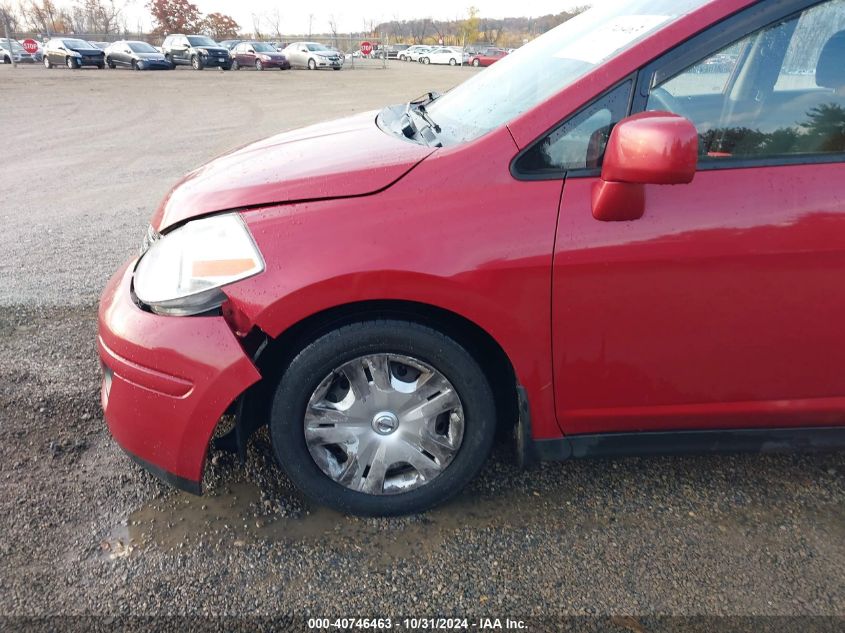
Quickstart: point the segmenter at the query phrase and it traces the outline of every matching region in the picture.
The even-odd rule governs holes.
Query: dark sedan
[[[142,41],[123,41],[112,43],[105,51],[105,59],[109,68],[123,67],[135,70],[148,70],[159,69],[166,70],[173,69],[173,65],[167,61],[163,54],[147,43]]]
[[[90,43],[80,39],[72,38],[52,38],[45,47],[44,63],[47,68],[51,68],[56,65],[64,65],[72,69],[77,69],[83,66],[95,66],[101,69],[105,67],[104,52]]]
[[[244,41],[236,45],[232,51],[232,69],[237,70],[241,68],[250,67],[260,70],[271,68],[278,68],[284,70],[290,69],[291,65],[286,56],[269,43],[254,41]]]

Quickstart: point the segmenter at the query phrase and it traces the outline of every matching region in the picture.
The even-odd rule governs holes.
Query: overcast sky
[[[333,15],[337,22],[339,32],[354,32],[364,30],[365,21],[373,20],[377,23],[394,19],[409,19],[425,17],[444,20],[467,17],[467,7],[476,6],[480,11],[481,17],[503,17],[536,16],[560,12],[570,7],[614,0],[531,0],[525,3],[516,3],[511,0],[428,0],[422,2],[407,2],[400,0],[358,0],[313,2],[289,1],[282,3],[277,0],[192,0],[203,13],[220,12],[233,16],[244,31],[252,31],[253,14],[260,15],[279,11],[282,19],[282,32],[286,34],[303,34],[309,32],[309,15],[313,14],[313,33],[328,32],[328,21]],[[130,30],[136,28],[138,20],[142,21],[145,30],[149,30],[149,19],[144,0],[131,0],[127,8],[128,26]]]

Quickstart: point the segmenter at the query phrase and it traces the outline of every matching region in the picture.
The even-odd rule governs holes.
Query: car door
[[[48,46],[48,50],[47,52],[50,62],[54,64],[63,64],[65,60],[64,59],[63,45],[60,41],[52,40]]]
[[[129,45],[124,43],[115,48],[115,52],[111,56],[113,61],[122,66],[131,66],[132,54]]]
[[[763,2],[694,38],[645,69],[579,113],[546,149],[557,147],[559,161],[580,157],[580,163],[569,163],[562,197],[553,265],[553,357],[557,417],[565,433],[823,425],[845,423],[845,133],[845,0],[829,0],[813,7],[811,2]],[[672,186],[646,185],[643,217],[623,222],[598,221],[591,214],[592,194],[600,178],[601,152],[611,124],[619,119],[630,96],[633,110],[669,110],[693,121],[699,134],[699,164],[692,183]]]
[[[307,67],[308,63],[309,55],[309,51],[306,45],[302,44],[297,44],[294,49],[295,53],[296,65],[300,67]]]
[[[256,58],[254,47],[252,44],[244,44],[242,48],[241,58],[238,63],[244,66],[249,67],[254,66]]]
[[[189,63],[189,43],[186,37],[180,37],[175,38],[171,52],[174,62],[184,64]]]

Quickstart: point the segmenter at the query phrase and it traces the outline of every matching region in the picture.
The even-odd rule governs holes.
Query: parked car
[[[36,60],[35,56],[27,52],[17,40],[1,38],[0,41],[0,61],[4,64],[11,64],[13,60],[17,63],[34,63]]]
[[[245,41],[238,44],[232,51],[232,69],[237,70],[244,67],[251,67],[260,71],[272,68],[278,68],[282,70],[287,70],[291,68],[291,65],[284,54],[277,51],[275,47],[268,43],[257,41]]]
[[[131,41],[121,40],[110,45],[105,51],[105,59],[109,68],[124,67],[136,70],[153,70],[157,69],[166,70],[173,69],[173,65],[168,61],[162,53],[158,51],[151,45],[142,41]]]
[[[413,45],[401,53],[398,58],[402,61],[412,61],[417,62],[423,54],[430,51],[433,47],[421,45]]]
[[[482,468],[498,431],[512,430],[519,462],[650,453],[843,448],[845,444],[845,177],[845,34],[841,0],[652,0],[598,3],[446,93],[279,135],[220,157],[178,182],[154,213],[141,254],[120,267],[104,289],[99,312],[99,354],[103,365],[102,404],[111,433],[131,456],[169,482],[198,493],[211,439],[224,412],[234,413],[234,429],[215,444],[245,454],[249,434],[267,424],[275,455],[293,483],[314,502],[364,516],[419,512],[456,494]],[[718,92],[698,66],[732,46],[744,52]],[[816,69],[811,88],[782,90],[775,81],[787,59],[796,67]]]
[[[72,69],[76,69],[86,66],[95,66],[100,69],[105,68],[104,52],[87,41],[74,38],[53,38],[46,43],[44,54],[44,64],[48,69],[58,65],[64,65]]]
[[[229,40],[224,40],[219,42],[220,46],[224,47],[229,51],[233,50],[235,46],[243,41],[239,39],[233,39]]]
[[[97,48],[104,51],[112,44],[110,42],[96,41],[91,41],[90,43],[94,45]]]
[[[218,67],[228,71],[231,67],[231,60],[228,49],[205,35],[194,35],[174,34],[166,37],[162,46],[163,53],[168,61],[174,65],[189,65],[195,70],[202,70],[207,67]]]
[[[293,68],[306,68],[310,70],[314,70],[324,68],[331,68],[335,70],[340,70],[344,62],[344,57],[338,52],[319,43],[311,42],[295,42],[288,45],[283,52]]]
[[[469,57],[459,49],[447,47],[437,47],[421,55],[419,61],[424,64],[447,64],[453,66],[468,63]]]
[[[403,44],[394,44],[390,45],[386,45],[375,50],[374,50],[373,54],[376,58],[383,59],[399,59],[400,54],[404,53],[410,46]]]
[[[489,48],[474,55],[470,56],[469,63],[476,67],[483,66],[481,67],[489,66],[498,61],[508,54],[506,50],[495,48]]]

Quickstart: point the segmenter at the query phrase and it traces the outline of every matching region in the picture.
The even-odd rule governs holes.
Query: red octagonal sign
[[[373,47],[372,43],[368,41],[363,41],[360,46],[361,53],[366,56],[370,55],[373,51]]]
[[[38,43],[33,39],[26,39],[21,43],[24,50],[28,53],[33,54],[38,51]]]

